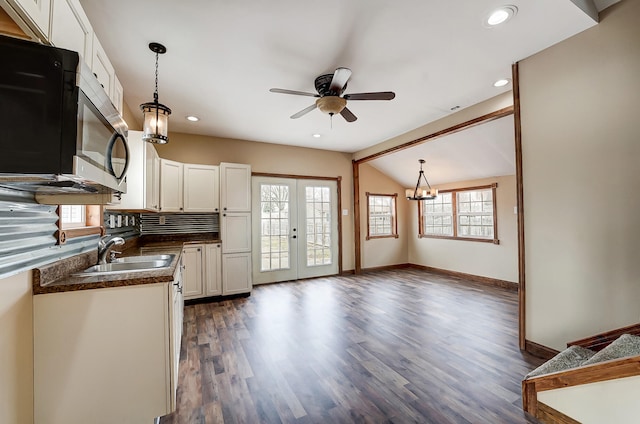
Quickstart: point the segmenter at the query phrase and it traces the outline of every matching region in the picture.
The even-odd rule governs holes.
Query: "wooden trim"
[[[353,160],[352,163],[353,174],[354,206],[354,233],[355,255],[355,274],[359,274],[361,271],[361,231],[360,224],[361,226],[360,201],[359,178],[359,163]]]
[[[468,187],[463,187],[447,189],[438,190],[438,193],[445,193],[463,191],[482,190],[484,189],[497,188],[498,184],[497,183],[493,183],[491,184]]]
[[[497,188],[498,184],[494,183],[491,188],[492,190],[492,196],[493,218],[493,230],[494,228],[493,242],[495,245],[499,244],[498,231],[497,208]]]
[[[96,234],[102,234],[103,227],[99,227],[93,226],[87,226],[85,227],[81,227],[65,229],[63,231],[66,235],[67,240],[71,238],[84,236]]]
[[[517,61],[512,67],[512,80],[514,107],[514,116],[516,176],[517,206],[518,261],[519,313],[519,346],[521,350],[526,348],[526,284],[525,251],[525,241],[523,181],[522,135],[521,120],[521,107],[519,85],[519,65]]]
[[[517,283],[498,279],[470,274],[427,266],[414,264],[409,264],[409,267],[446,275],[457,278],[469,280],[507,289],[513,291],[517,291]]]
[[[599,382],[640,375],[640,355],[636,356],[606,361],[554,373],[530,378],[525,381],[535,386],[536,393],[538,392],[574,386]]]
[[[427,141],[447,135],[484,123],[507,116],[513,113],[514,109],[512,105],[504,108],[481,116],[461,123],[405,143],[389,148],[377,153],[367,156],[356,161],[355,162],[359,164],[367,162],[392,153],[409,148]]]
[[[405,264],[399,264],[382,266],[366,268],[362,269],[362,272],[377,272],[382,271],[395,270],[411,268],[413,267],[412,265],[408,263],[403,263]]]
[[[540,420],[546,424],[581,424],[580,422],[575,420],[559,411],[541,402],[537,402],[537,414],[536,418]]]
[[[429,235],[419,234],[419,238],[445,239],[452,240],[468,241],[477,242],[490,243],[498,245],[499,244],[499,239],[489,239],[473,238],[465,237],[449,236]]]
[[[596,351],[600,351],[612,342],[624,334],[631,334],[636,336],[640,336],[640,323],[628,326],[606,332],[590,337],[574,341],[567,343],[567,347],[574,345],[576,345]]]
[[[4,9],[0,8],[0,34],[23,39],[31,39],[10,16],[6,12]]]
[[[338,274],[342,274],[343,260],[343,254],[342,243],[343,239],[342,224],[343,226],[342,217],[342,201],[341,199],[342,195],[342,191],[341,187],[342,177],[338,176],[336,181],[337,185],[337,215],[338,233]]]
[[[353,270],[343,270],[340,275],[343,276],[351,275],[355,275],[355,270],[351,269]]]
[[[527,340],[526,339],[525,346],[525,351],[530,354],[536,357],[548,360],[560,353],[560,352],[556,350],[540,344]]]
[[[252,172],[251,176],[262,177],[284,178],[295,179],[300,179],[323,180],[329,180],[336,181],[341,179],[341,176],[336,177],[316,176],[303,175],[287,174],[267,173],[257,172]]]

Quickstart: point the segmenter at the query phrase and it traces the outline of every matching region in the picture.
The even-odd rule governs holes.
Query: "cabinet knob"
[[[222,209],[226,211],[228,209],[225,207]]]
[[[226,214],[223,214],[223,217],[226,217]]]
[[[293,235],[292,238],[295,239],[298,237],[295,235]]]

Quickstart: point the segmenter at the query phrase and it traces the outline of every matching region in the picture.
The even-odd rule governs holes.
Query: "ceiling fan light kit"
[[[319,110],[330,115],[335,115],[333,114],[340,113],[346,106],[347,102],[344,98],[336,96],[326,96],[320,98],[316,100],[316,105]]]
[[[163,104],[159,103],[158,96],[158,55],[166,53],[166,47],[156,42],[149,43],[149,49],[154,52],[156,57],[155,68],[155,85],[154,100],[140,105],[144,118],[142,139],[147,142],[162,144],[168,143],[168,118],[171,113],[171,109]]]
[[[431,187],[424,173],[423,169],[424,159],[419,159],[420,169],[418,179],[416,185],[414,189],[406,189],[405,193],[407,200],[431,200],[437,197],[438,193],[438,190]],[[420,186],[422,179],[426,184],[427,188],[421,187]]]
[[[269,91],[276,93],[314,97],[318,98],[315,103],[296,113],[291,116],[292,119],[300,118],[316,108],[323,112],[332,116],[338,113],[348,122],[355,122],[357,118],[346,106],[348,100],[391,100],[395,97],[395,93],[389,91],[385,92],[356,93],[350,94],[344,94],[348,82],[352,73],[350,69],[342,67],[338,67],[333,74],[326,74],[318,76],[315,80],[314,84],[317,94],[292,90],[273,88]]]

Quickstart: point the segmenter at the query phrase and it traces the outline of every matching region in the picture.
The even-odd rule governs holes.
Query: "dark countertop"
[[[40,267],[33,270],[33,295],[41,294],[94,289],[169,282],[173,281],[174,273],[180,261],[183,245],[207,243],[219,243],[219,240],[207,239],[206,240],[174,241],[153,242],[128,248],[121,253],[120,257],[160,254],[171,254],[175,255],[171,264],[167,267],[149,271],[137,271],[125,273],[102,274],[88,277],[73,275],[97,263],[97,250],[81,254]]]

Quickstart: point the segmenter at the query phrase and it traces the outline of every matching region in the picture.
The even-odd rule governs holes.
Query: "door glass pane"
[[[260,224],[261,250],[260,255],[261,259],[260,268],[261,271],[271,271],[290,268],[289,257],[290,242],[289,231],[290,226],[289,217],[289,187],[286,185],[274,184],[260,184]]]
[[[332,225],[330,187],[313,187],[309,186],[305,188],[306,210],[306,228],[307,232],[306,245],[306,250],[307,266],[314,266],[327,265],[332,263],[331,243],[331,231]]]

